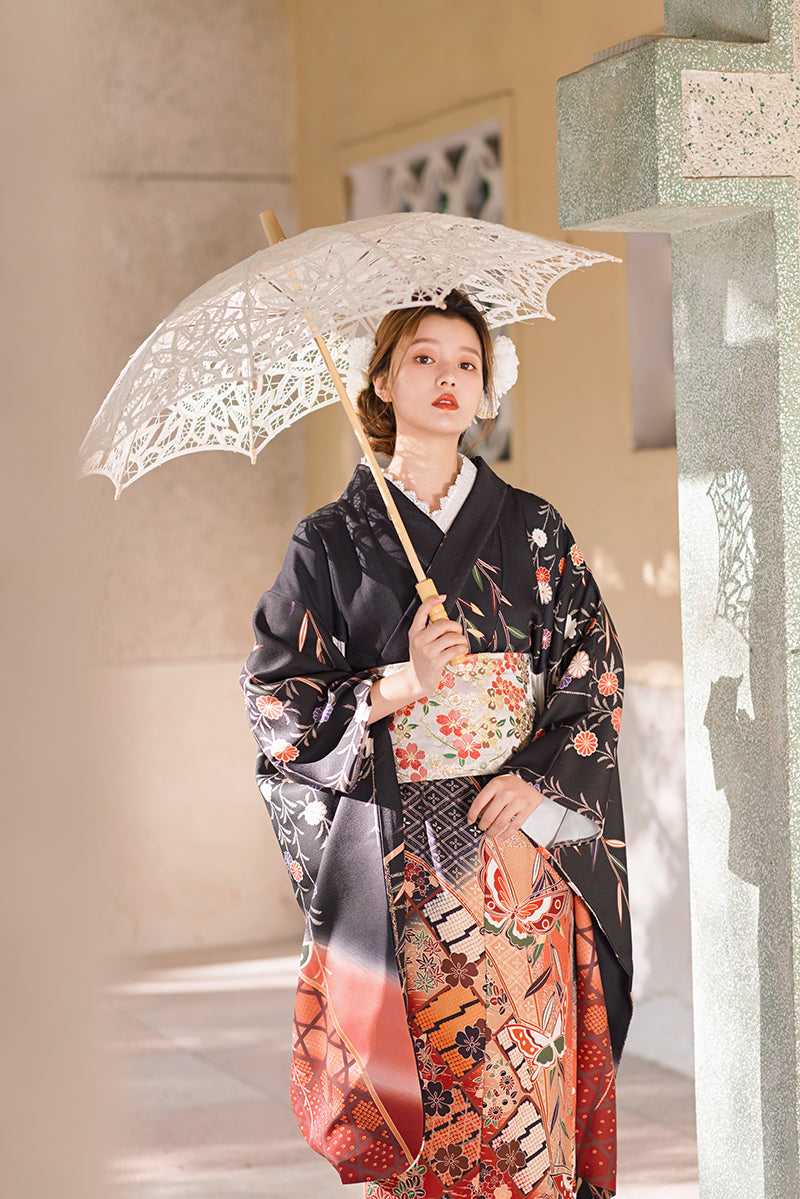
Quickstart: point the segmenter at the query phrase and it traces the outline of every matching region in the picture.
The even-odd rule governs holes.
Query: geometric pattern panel
[[[345,1183],[363,1182],[367,1175],[388,1176],[406,1167],[407,1161],[390,1134],[381,1111],[363,1081],[360,1066],[327,1018],[327,1009],[323,997],[300,979],[296,997],[290,1094],[293,1109],[306,1140],[333,1163]]]
[[[450,953],[459,952],[465,955],[468,962],[477,964],[483,952],[483,937],[482,932],[470,915],[453,896],[443,890],[425,905],[422,910],[426,920]]]
[[[498,1135],[491,1141],[496,1153],[500,1145],[516,1142],[527,1160],[525,1166],[514,1174],[514,1182],[524,1194],[530,1193],[549,1166],[549,1157],[546,1138],[541,1117],[533,1104],[526,1098]]]
[[[416,793],[404,805],[407,848],[414,854],[416,844],[420,847],[419,857],[430,856],[437,874],[456,888],[476,873],[476,836],[475,826],[468,825],[464,819],[449,819],[455,805],[462,807],[465,801],[463,779],[455,778],[403,784],[401,794],[412,790]],[[427,825],[434,824],[434,836],[430,837]]]
[[[456,1039],[466,1025],[474,1026],[485,1014],[485,1007],[472,990],[459,984],[442,992],[415,1013],[415,1022],[421,1031],[425,1034],[456,1077],[460,1077],[473,1069],[473,1063],[462,1054]]]

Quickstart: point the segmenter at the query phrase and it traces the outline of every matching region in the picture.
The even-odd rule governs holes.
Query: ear
[[[383,373],[375,376],[373,383],[373,389],[375,393],[384,403],[391,404],[391,395],[388,388],[387,374]]]

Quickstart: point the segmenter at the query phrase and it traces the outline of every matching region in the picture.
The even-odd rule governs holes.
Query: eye
[[[459,364],[460,367],[468,371],[474,371],[478,368],[474,362],[465,361]]]
[[[433,360],[431,356],[426,354],[419,354],[415,356],[414,361],[421,364],[425,365],[431,363]]]

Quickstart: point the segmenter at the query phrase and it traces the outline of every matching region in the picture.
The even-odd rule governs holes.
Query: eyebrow
[[[409,350],[417,346],[427,344],[440,347],[442,343],[439,339],[424,337],[413,339],[409,346]],[[460,352],[472,353],[476,356],[481,356],[482,351],[471,346],[462,345],[458,348]]]

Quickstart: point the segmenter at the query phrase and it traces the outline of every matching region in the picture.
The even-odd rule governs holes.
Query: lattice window
[[[349,219],[360,219],[392,212],[440,211],[495,222],[503,221],[503,176],[501,154],[501,134],[499,122],[490,120],[449,136],[414,145],[392,154],[374,158],[351,167],[347,173],[349,189]],[[513,394],[509,394],[502,401],[500,414],[490,435],[480,446],[478,452],[489,461],[507,460],[511,455],[511,439]]]
[[[350,219],[358,219],[390,212],[439,211],[499,222],[503,217],[503,181],[500,157],[500,130],[497,122],[487,122],[448,137],[416,145],[394,154],[376,158],[351,168],[348,172],[351,187]]]

